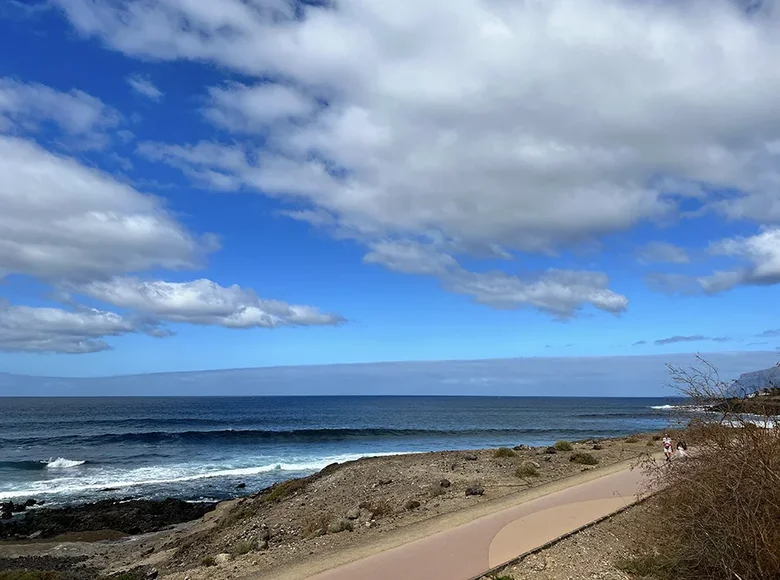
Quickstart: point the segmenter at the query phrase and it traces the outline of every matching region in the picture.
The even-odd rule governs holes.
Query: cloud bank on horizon
[[[770,309],[780,278],[780,44],[780,2],[729,0],[646,3],[617,0],[421,0],[410,4],[393,0],[189,0],[55,0],[37,3],[10,2],[0,13],[0,29],[20,52],[0,68],[0,281],[0,349],[19,362],[36,353],[99,355],[126,346],[136,359],[173,346],[209,362],[215,341],[226,348],[247,336],[236,331],[278,329],[279,349],[305,351],[295,339],[309,334],[348,351],[374,341],[393,322],[374,313],[410,312],[420,343],[446,344],[448,323],[474,327],[496,310],[550,348],[557,334],[563,349],[589,342],[599,327],[597,355],[615,348],[656,348],[704,341],[759,348],[755,338],[776,339],[776,314],[752,315],[747,307]],[[51,369],[82,373],[89,363],[51,363]],[[47,63],[22,54],[40,41]],[[409,357],[377,348],[367,358]],[[84,62],[85,71],[61,69],[63,60]],[[443,359],[457,356],[445,346],[438,347]],[[335,348],[324,357],[342,361]],[[258,360],[248,351],[245,366]]]

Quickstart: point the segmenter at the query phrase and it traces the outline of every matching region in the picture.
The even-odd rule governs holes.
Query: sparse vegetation
[[[590,453],[574,453],[570,458],[571,462],[583,465],[591,466],[599,464],[599,460]]]
[[[342,517],[331,521],[327,528],[327,533],[331,534],[335,533],[339,533],[345,531],[353,531],[354,527],[352,521]]]
[[[308,538],[310,537],[324,534],[327,530],[329,524],[333,519],[333,514],[326,512],[319,512],[306,521],[303,527],[303,535]]]
[[[408,500],[405,504],[405,509],[410,511],[416,509],[420,507],[420,502],[416,500]]]
[[[216,566],[216,562],[214,557],[212,556],[206,556],[202,558],[201,557],[200,564],[202,567],[211,567]]]
[[[237,543],[234,547],[232,553],[235,556],[239,556],[247,554],[252,551],[254,546],[252,542],[247,540],[242,540]]]
[[[653,551],[658,556],[648,557],[649,545],[628,562],[638,573],[648,571],[661,580],[763,580],[780,577],[780,467],[780,429],[755,427],[755,418],[731,409],[729,413],[700,415],[690,422],[684,436],[689,445],[695,445],[695,452],[668,465],[658,465],[650,458],[645,464],[654,478],[652,490],[661,490],[664,516],[651,520]],[[711,364],[699,357],[697,366],[687,369],[669,366],[671,379],[681,393],[697,405],[723,400],[728,388]],[[780,417],[774,415],[760,421],[776,422]]]
[[[372,504],[370,509],[374,516],[374,519],[378,519],[392,515],[394,511],[391,505],[387,501],[383,500],[379,500]]]
[[[515,474],[517,477],[525,479],[528,478],[538,477],[539,475],[538,471],[536,467],[530,464],[523,464],[516,469]]]
[[[635,444],[640,442],[640,438],[636,435],[632,435],[627,438],[626,438],[625,442],[629,444]]]
[[[514,457],[517,455],[515,451],[507,447],[501,447],[494,452],[494,458],[505,458]]]
[[[565,452],[572,451],[573,448],[570,442],[563,440],[559,441],[557,441],[554,446],[555,449],[560,452]]]

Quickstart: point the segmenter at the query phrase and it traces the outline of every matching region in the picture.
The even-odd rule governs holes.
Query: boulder
[[[346,514],[346,518],[350,520],[355,520],[359,518],[360,516],[360,508],[356,507],[349,510]]]
[[[242,482],[236,486],[236,489],[245,489],[246,487],[246,483]]]
[[[13,502],[3,502],[0,506],[0,519],[10,519],[12,516],[14,510],[14,506]]]
[[[442,479],[440,482],[440,487],[444,488],[448,488],[451,486],[451,482],[447,479]]]
[[[546,454],[550,455],[557,454],[557,450],[556,448],[551,446],[551,447],[546,448],[545,453]]]
[[[467,461],[477,461],[478,459],[477,455],[473,454],[465,454],[463,458]]]
[[[37,505],[37,500],[31,498],[26,500],[25,505],[27,507],[31,507]]]
[[[513,447],[513,450],[518,451],[524,450],[528,447],[525,446],[527,445],[521,444]]]
[[[592,450],[601,450],[603,449],[602,445],[598,444],[594,444],[592,447]]]
[[[146,576],[146,580],[156,580],[158,577],[158,572],[156,568],[152,568],[147,572]]]
[[[484,487],[478,484],[474,484],[467,487],[465,491],[465,496],[482,496],[484,493]]]
[[[521,463],[521,466],[527,467],[529,466],[534,468],[535,469],[540,469],[541,465],[537,462],[532,460],[526,460]]]
[[[217,554],[214,558],[214,562],[219,565],[219,564],[223,564],[229,562],[231,558],[230,554],[226,553],[219,553],[221,554]]]
[[[378,480],[378,485],[388,485],[392,483],[393,481],[392,479],[388,478],[383,478]]]

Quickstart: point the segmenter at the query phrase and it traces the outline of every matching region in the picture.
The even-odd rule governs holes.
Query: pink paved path
[[[540,546],[551,540],[610,513],[635,500],[643,481],[643,475],[638,471],[624,470],[550,494],[478,519],[468,523],[313,576],[313,580],[467,580],[530,549]]]

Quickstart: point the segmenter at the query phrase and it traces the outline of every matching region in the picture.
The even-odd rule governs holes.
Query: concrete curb
[[[540,552],[555,545],[563,540],[575,535],[587,529],[605,521],[627,510],[648,500],[652,496],[645,496],[626,505],[606,515],[581,526],[576,529],[555,538],[537,547],[527,551],[503,563],[493,567],[482,573],[467,580],[482,580],[485,578],[497,573],[508,566],[519,563],[529,556]]]

